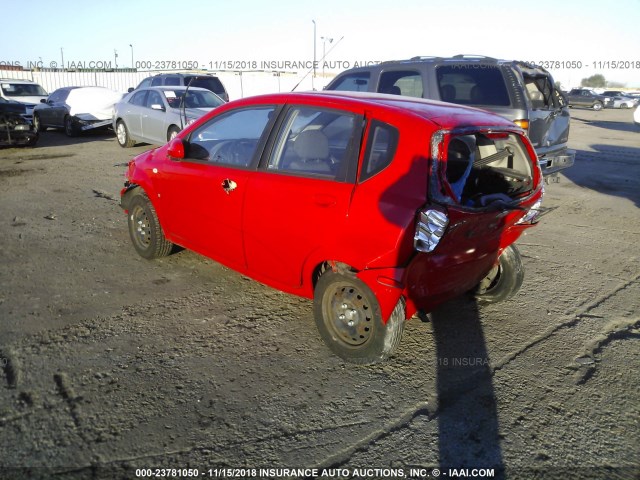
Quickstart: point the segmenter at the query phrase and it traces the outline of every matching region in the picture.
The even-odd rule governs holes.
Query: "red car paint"
[[[311,298],[320,265],[348,265],[376,296],[386,320],[402,296],[406,303],[405,318],[410,318],[418,309],[427,310],[474,287],[496,263],[500,253],[534,222],[517,223],[542,196],[542,178],[533,148],[518,127],[501,117],[480,110],[445,103],[384,95],[325,92],[300,94],[277,94],[243,99],[223,105],[186,128],[168,145],[143,153],[130,162],[122,204],[127,209],[127,196],[137,187],[144,191],[154,206],[167,240],[201,253],[263,283],[289,293]],[[510,196],[514,204],[505,209],[472,207],[455,203],[446,175],[448,143],[457,132],[506,132],[520,141],[530,170],[523,193]],[[341,110],[357,116],[354,168],[358,168],[351,180],[335,181],[317,176],[271,171],[266,166],[276,135],[285,127],[281,120],[291,106]],[[276,107],[261,140],[259,163],[245,168],[183,158],[195,131],[229,112],[262,105]],[[362,182],[364,160],[374,120],[392,126],[400,133],[391,164]],[[433,252],[416,252],[414,241],[418,211],[431,207],[444,210],[449,218],[448,228]],[[440,145],[433,143],[437,131],[444,137]],[[231,179],[234,189],[225,189]]]

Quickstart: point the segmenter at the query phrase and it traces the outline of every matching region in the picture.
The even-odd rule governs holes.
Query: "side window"
[[[370,125],[364,160],[360,176],[360,182],[364,181],[378,173],[388,166],[393,160],[397,148],[399,137],[399,131],[391,125],[374,120]]]
[[[214,163],[243,167],[249,167],[256,153],[258,145],[266,127],[276,107],[270,106],[248,108],[228,112],[213,118],[192,133],[187,148],[186,156],[193,159],[204,160]]]
[[[345,180],[349,168],[349,163],[353,161],[351,154],[356,122],[356,116],[350,113],[334,110],[320,109],[313,107],[297,107],[291,109],[286,116],[276,141],[267,165],[267,169],[302,174],[308,176]]]
[[[154,90],[149,90],[148,93],[145,105],[148,109],[152,107],[152,105],[157,105],[164,106],[160,93]]]
[[[381,74],[378,89],[378,93],[383,93],[423,98],[423,89],[422,78],[419,72],[415,71],[386,71]]]
[[[142,91],[139,91],[134,94],[131,99],[129,103],[139,106],[144,106],[145,104],[145,100],[147,93],[146,89]]]
[[[358,72],[346,75],[337,81],[337,83],[332,86],[329,90],[346,91],[368,91],[368,87],[370,79],[370,72]]]
[[[466,105],[510,106],[511,102],[502,71],[496,66],[486,65],[462,64],[460,65],[449,65],[439,66],[436,70],[437,81],[440,97],[443,101]]]
[[[153,77],[151,82],[151,86],[162,86],[162,77],[160,76],[156,76],[154,77]]]
[[[55,102],[62,102],[67,99],[68,94],[68,90],[58,90],[51,94],[49,98],[50,101]]]

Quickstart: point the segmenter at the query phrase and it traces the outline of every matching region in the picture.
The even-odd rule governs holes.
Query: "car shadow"
[[[640,207],[640,148],[632,147],[604,145],[589,145],[594,151],[577,150],[575,163],[572,167],[562,171],[564,176],[580,187],[587,188],[608,195],[625,198],[634,202],[636,206]]]
[[[463,468],[494,469],[496,478],[503,478],[504,466],[501,447],[497,404],[487,346],[479,315],[477,302],[468,294],[440,305],[427,316],[432,324],[436,349],[436,380],[438,399],[437,421],[438,429],[439,467],[442,472]]]
[[[83,132],[77,136],[71,137],[67,136],[62,130],[50,129],[40,133],[36,148],[40,146],[44,147],[67,146],[98,141],[112,141],[115,137],[113,130],[104,128],[106,129],[100,129],[90,130]]]
[[[578,120],[588,125],[600,128],[619,131],[632,132],[640,132],[640,127],[636,125],[633,120],[633,110],[629,108],[629,121],[627,122],[600,119],[596,120],[585,118],[581,118],[574,109],[571,116],[572,120]]]

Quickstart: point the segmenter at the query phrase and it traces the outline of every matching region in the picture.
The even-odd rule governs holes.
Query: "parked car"
[[[431,99],[477,107],[494,112],[514,122],[526,131],[539,156],[544,175],[549,175],[574,165],[575,151],[567,148],[570,123],[570,116],[566,101],[555,85],[552,75],[543,68],[528,63],[477,56],[458,55],[450,58],[434,57],[415,57],[408,60],[390,61],[375,65],[350,69],[337,76],[325,89],[337,91],[368,91]]]
[[[596,111],[601,110],[604,108],[611,107],[613,103],[612,97],[601,95],[590,89],[572,89],[567,95],[568,104],[572,107],[577,106],[591,108]]]
[[[632,97],[626,96],[613,96],[612,108],[616,108],[627,109],[632,108],[639,104],[640,100]]]
[[[144,142],[161,145],[175,137],[182,128],[213,109],[225,103],[220,97],[206,89],[194,87],[151,87],[136,90],[128,95],[114,107],[113,125],[119,144],[123,147],[132,147],[137,142]]]
[[[121,94],[103,87],[80,87],[79,86],[58,88],[50,96],[35,107],[33,115],[33,123],[36,131],[45,131],[48,127],[63,128],[67,136],[75,136],[86,130],[110,126],[113,114],[113,105],[121,99]]]
[[[128,215],[128,230],[135,250],[146,259],[169,255],[174,244],[199,252],[261,282],[284,291],[314,299],[314,315],[321,337],[341,358],[358,363],[372,363],[389,357],[399,344],[405,321],[418,310],[428,311],[444,301],[471,290],[488,302],[502,301],[516,293],[524,279],[521,261],[514,241],[537,221],[544,183],[534,149],[522,129],[502,117],[476,109],[420,99],[341,92],[275,94],[243,99],[223,105],[190,125],[165,146],[140,154],[129,163],[120,203]]]
[[[36,144],[38,139],[38,133],[34,131],[32,125],[25,119],[26,105],[18,102],[10,101],[0,97],[0,146],[10,146],[19,145],[32,146]]]
[[[204,88],[210,90],[221,98],[226,102],[229,101],[229,96],[223,84],[217,76],[206,74],[163,73],[152,76],[146,78],[137,86],[135,90],[148,87],[157,86],[187,86]],[[134,89],[130,87],[129,92],[132,92]]]
[[[48,94],[38,83],[28,80],[0,78],[0,98],[10,101],[14,101],[25,104],[26,108],[23,115],[31,124],[34,106],[42,100],[47,98]]]
[[[640,105],[638,106],[637,106],[633,116],[634,122],[636,126],[640,126]]]

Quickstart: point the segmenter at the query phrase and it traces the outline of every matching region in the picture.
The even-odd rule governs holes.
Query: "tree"
[[[596,74],[586,78],[581,79],[581,86],[585,87],[598,88],[602,88],[606,87],[606,81],[605,77],[601,74]]]

